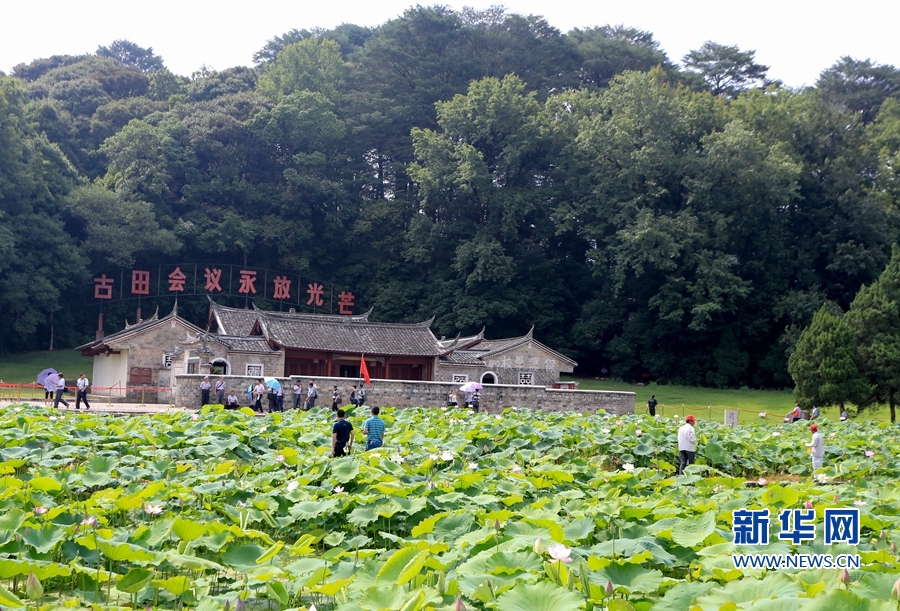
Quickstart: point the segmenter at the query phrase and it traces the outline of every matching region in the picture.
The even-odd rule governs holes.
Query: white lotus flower
[[[429,460],[433,461],[437,461],[439,458],[439,457],[437,454],[433,453],[430,454],[429,455]]]
[[[638,428],[635,432],[636,436],[640,437],[643,433],[643,431],[639,429]]]
[[[512,472],[514,473],[518,473],[522,471],[522,467],[518,465],[514,465],[511,469]]]
[[[59,419],[55,416],[49,416],[48,420],[49,419],[51,421],[56,421]]]
[[[336,486],[333,490],[334,493],[341,493],[344,491],[344,487],[342,486]]]
[[[279,463],[283,463],[285,460],[285,456],[281,454],[280,454],[276,456],[275,460]]]
[[[396,454],[391,455],[390,460],[398,464],[402,464],[405,460],[403,456],[398,453],[394,453]]]
[[[560,561],[567,563],[572,562],[572,558],[570,556],[572,549],[558,543],[555,543],[547,547],[547,552],[553,560]]]
[[[630,472],[634,472],[635,468],[634,464],[630,463],[624,463],[622,467],[624,471]]]
[[[468,468],[471,469],[478,469],[478,463],[476,462],[471,462],[468,464]]]
[[[772,436],[775,437],[780,436],[781,434],[781,433],[777,431],[773,431],[775,432],[772,432]]]
[[[758,485],[762,486],[767,484],[768,483],[766,478],[759,478],[757,481]]]
[[[820,473],[821,474],[816,474],[814,475],[814,479],[817,483],[822,484],[826,484],[828,481],[828,476]]]
[[[496,414],[495,417],[496,420],[500,420],[502,419],[502,415],[500,414]]]
[[[267,427],[266,426],[262,426],[259,432],[261,433],[265,433],[267,431]]]
[[[151,503],[145,503],[143,507],[144,511],[148,514],[153,515],[157,515],[162,513],[163,509],[162,505],[155,505]]]
[[[863,500],[855,500],[854,503],[854,505],[859,506],[866,506],[867,504],[867,502]]]
[[[199,419],[199,415],[195,414],[194,413],[191,417],[191,420],[194,421],[198,421]]]
[[[369,452],[369,456],[375,458],[379,458],[381,457],[381,453],[379,452]]]
[[[288,492],[295,490],[299,487],[299,482],[295,481],[292,481],[288,483],[286,488]]]
[[[440,458],[445,461],[450,461],[454,460],[454,457],[452,452],[448,451],[444,451],[440,454]]]
[[[601,432],[604,434],[609,434],[611,431],[611,429],[607,428],[601,428]]]
[[[452,425],[457,423],[457,421],[456,419],[451,417],[449,420],[449,424],[451,424]]]

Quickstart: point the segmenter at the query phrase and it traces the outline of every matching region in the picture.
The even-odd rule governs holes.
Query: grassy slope
[[[34,381],[39,372],[49,367],[62,371],[70,381],[74,381],[82,371],[91,376],[93,361],[89,358],[83,357],[80,353],[73,350],[62,350],[53,352],[43,351],[34,352],[18,355],[0,357],[0,381],[8,383],[19,383],[26,384]]]
[[[564,378],[578,381],[580,390],[601,390],[628,391],[636,393],[636,413],[647,414],[646,406],[651,394],[655,394],[658,402],[657,413],[666,416],[693,414],[697,417],[723,422],[725,409],[739,409],[739,423],[745,423],[759,419],[759,413],[766,412],[768,423],[779,423],[795,404],[790,390],[776,391],[741,389],[721,389],[672,385],[659,386],[653,383],[646,387],[614,380],[598,380],[590,378]],[[865,411],[859,418],[865,420],[886,421],[890,419],[887,407],[874,407]],[[823,416],[837,421],[839,414],[838,407],[821,409]],[[856,417],[854,408],[847,406],[852,418]]]

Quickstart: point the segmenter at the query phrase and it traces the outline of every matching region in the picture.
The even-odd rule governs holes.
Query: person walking
[[[66,382],[64,376],[61,372],[57,372],[58,380],[56,384],[54,404],[53,405],[54,409],[58,409],[59,403],[63,403],[67,409],[70,407],[68,402],[63,398],[63,394],[66,390]]]
[[[480,403],[481,397],[480,390],[476,388],[472,394],[471,403],[473,411],[477,414],[480,410]]]
[[[76,409],[80,409],[80,404],[82,400],[85,405],[85,409],[90,409],[90,407],[87,396],[90,391],[90,383],[84,372],[82,372],[79,377],[76,383],[77,387],[76,396]]]
[[[360,385],[357,391],[357,397],[358,407],[362,407],[366,404],[367,398],[367,392],[364,386]]]
[[[681,475],[689,464],[694,464],[696,448],[696,435],[694,427],[696,421],[693,415],[687,415],[685,424],[681,426],[678,432],[678,447],[680,458],[680,463],[677,474]]]
[[[357,407],[360,407],[357,403],[357,386],[353,385],[350,391],[349,399],[351,404]]]
[[[457,394],[455,390],[451,390],[448,396],[447,408],[448,407],[454,408],[458,407],[458,399]]]
[[[806,444],[806,447],[811,448],[812,466],[814,472],[823,467],[824,457],[824,439],[821,433],[818,432],[818,426],[815,424],[810,424],[810,430],[812,433],[812,437],[810,442]]]
[[[284,411],[284,392],[283,388],[280,384],[275,391],[276,398],[275,405],[277,411],[283,413]]]
[[[656,417],[656,406],[658,405],[658,401],[655,398],[655,394],[652,394],[650,399],[647,404],[648,406],[649,413],[651,417]]]
[[[348,455],[352,447],[354,436],[353,428],[351,423],[345,419],[345,412],[341,409],[337,409],[337,421],[333,424],[332,435],[332,449],[333,457],[339,457]]]
[[[220,376],[215,385],[216,397],[216,404],[221,405],[225,405],[225,400],[226,384],[224,375]]]
[[[302,390],[303,390],[301,382],[298,380],[294,383],[293,387],[294,409],[296,410],[300,408],[300,403],[302,399]]]
[[[264,384],[262,378],[257,379],[257,383],[254,387],[253,393],[254,399],[254,411],[262,414],[262,398],[265,393],[266,395],[266,388]]]
[[[314,382],[310,382],[308,386],[306,406],[307,411],[315,407],[315,403],[317,396],[317,391]]]
[[[201,396],[201,407],[206,405],[210,403],[210,390],[212,387],[208,376],[205,376],[200,384]]]
[[[382,446],[384,441],[385,424],[379,416],[380,408],[376,406],[371,409],[371,417],[365,421],[363,432],[366,436],[366,451]]]

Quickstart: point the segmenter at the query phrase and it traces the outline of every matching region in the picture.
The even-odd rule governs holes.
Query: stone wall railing
[[[511,406],[530,408],[534,410],[561,412],[566,411],[591,412],[601,409],[615,415],[633,414],[635,410],[635,394],[630,392],[552,389],[541,386],[509,385],[485,385],[481,392],[481,411],[495,413]],[[460,387],[458,383],[372,379],[372,386],[367,387],[367,405],[392,406],[404,408],[446,406],[449,392]],[[182,374],[176,376],[176,385],[174,391],[174,405],[185,407],[199,407],[202,375]],[[342,393],[342,404],[349,403],[350,387],[358,381],[354,379],[315,377],[318,390],[317,406],[331,406],[331,387],[337,383]],[[255,379],[242,376],[226,376],[228,390],[234,389],[238,395],[241,405],[248,405],[247,387],[255,383]],[[293,406],[293,384],[296,379],[300,379],[305,392],[311,378],[279,378],[284,388],[286,409]],[[459,391],[460,405],[464,400],[464,394]],[[263,403],[264,407],[268,404],[264,397]],[[214,384],[215,378],[209,377]],[[215,399],[214,391],[211,398]]]

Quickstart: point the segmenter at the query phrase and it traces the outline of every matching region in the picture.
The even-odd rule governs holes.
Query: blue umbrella
[[[47,377],[51,374],[57,373],[55,369],[51,368],[47,368],[39,373],[36,379],[37,383],[43,386],[45,382]]]
[[[247,393],[248,400],[252,403],[254,399],[253,395],[254,385],[250,384],[252,385],[248,386]]]
[[[264,379],[265,383],[267,387],[273,390],[281,390],[282,387],[279,381],[275,378],[270,377]]]

